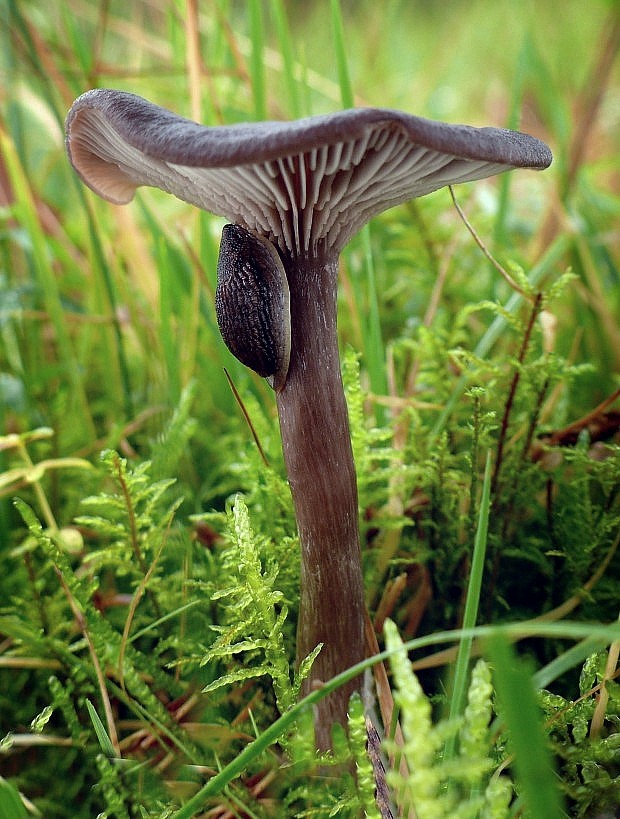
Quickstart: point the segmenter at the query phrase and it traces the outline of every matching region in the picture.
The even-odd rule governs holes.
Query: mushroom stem
[[[321,642],[324,646],[313,664],[311,676],[305,683],[305,694],[318,682],[324,682],[364,658],[364,600],[358,520],[357,484],[350,437],[347,408],[341,379],[337,332],[337,286],[338,258],[288,257],[284,261],[290,288],[291,329],[291,353],[286,383],[277,395],[283,449],[296,515],[301,547],[301,594],[297,641],[297,656],[299,662]],[[319,703],[315,716],[316,743],[319,749],[331,748],[331,727],[334,722],[345,725],[349,696],[362,685],[360,679],[333,693]]]

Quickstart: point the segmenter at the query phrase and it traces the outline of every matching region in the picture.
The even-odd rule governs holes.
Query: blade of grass
[[[353,276],[354,291],[359,315],[361,320],[365,362],[367,367],[372,391],[375,395],[384,395],[387,391],[387,380],[385,364],[385,352],[381,329],[380,310],[377,294],[376,280],[369,224],[365,225],[360,233],[359,239],[353,240],[361,242],[364,261],[364,285],[367,296],[368,309],[367,314],[363,307],[365,303],[359,281]],[[331,0],[331,19],[342,108],[353,108],[355,103],[346,54],[346,42],[340,0]],[[378,405],[375,410],[379,425],[385,421],[385,409]]]
[[[293,42],[284,6],[282,0],[272,0],[271,7],[276,33],[283,61],[284,77],[288,98],[290,111],[292,118],[298,118],[302,116],[299,93],[296,76],[296,63],[294,57]]]
[[[62,128],[64,118],[61,112],[62,106],[59,102],[59,94],[66,99],[71,95],[68,88],[64,83],[64,77],[57,71],[50,71],[43,61],[42,56],[32,36],[33,27],[22,13],[19,3],[14,0],[10,0],[7,5],[8,15],[8,26],[7,30],[10,34],[11,51],[13,51],[13,45],[18,35],[23,44],[26,56],[20,52],[19,48],[15,48],[16,68],[25,69],[24,73],[31,81],[35,79],[36,87],[40,88],[58,125]],[[22,142],[17,142],[18,147],[21,155]]]
[[[339,0],[331,0],[331,17],[337,68],[342,104],[344,108],[350,108],[354,107],[354,97],[348,67],[348,63],[346,55],[346,47],[342,14],[341,7]]]
[[[164,253],[169,269],[169,296],[178,320],[182,320],[183,344],[181,349],[173,334],[171,343],[177,347],[177,357],[181,375],[180,385],[186,383],[196,375],[201,383],[209,386],[209,391],[218,396],[218,406],[223,412],[234,408],[234,400],[227,403],[230,393],[224,373],[224,366],[230,366],[235,382],[249,377],[246,369],[230,354],[223,341],[216,321],[214,303],[218,249],[212,234],[212,217],[203,211],[198,213],[195,242],[190,242],[181,234],[182,245],[178,246],[142,196],[138,196],[137,203],[144,221],[150,247],[154,248],[157,256],[157,268],[163,263],[161,257]]]
[[[25,819],[28,814],[19,793],[11,783],[2,777],[0,777],[0,819]]]
[[[12,77],[17,78],[20,65],[20,57],[16,44],[17,39],[15,27],[16,23],[14,6],[13,2],[0,6],[0,45],[4,59],[9,83]],[[18,102],[8,93],[3,105],[4,109],[3,114],[7,129],[11,134],[19,155],[23,155],[25,139],[23,121]]]
[[[262,14],[262,3],[258,0],[250,0],[248,8],[249,14],[249,32],[251,45],[250,66],[250,74],[254,104],[254,110],[255,118],[259,121],[267,119],[267,105],[265,81],[264,46],[264,30]]]
[[[481,587],[485,561],[490,504],[491,470],[492,457],[490,451],[487,455],[483,481],[478,520],[471,562],[471,567],[463,619],[463,629],[468,630],[475,626],[478,614]],[[467,694],[468,673],[473,637],[465,637],[460,641],[455,666],[452,693],[450,701],[449,718],[454,719],[462,714]],[[452,735],[446,744],[445,755],[447,759],[453,758],[456,750],[456,736]]]
[[[521,107],[526,77],[531,63],[530,56],[530,40],[527,36],[518,56],[512,82],[509,106],[505,127],[514,130],[518,130]],[[510,189],[513,178],[511,174],[505,174],[498,179],[498,206],[493,233],[494,242],[496,246],[506,246],[506,226],[510,196]]]
[[[367,364],[371,389],[375,395],[385,395],[387,391],[387,376],[385,362],[385,350],[381,326],[380,308],[378,298],[374,263],[371,240],[370,225],[366,225],[361,232],[360,240],[364,251],[365,282],[369,308],[365,336],[365,357]],[[376,405],[375,410],[378,425],[384,424],[386,412],[384,406]]]
[[[110,758],[115,758],[117,754],[113,745],[107,733],[103,724],[90,700],[86,699],[85,703],[98,740],[102,750],[105,755]]]
[[[201,121],[202,115],[201,88],[202,84],[200,31],[198,1],[194,0],[186,0],[185,19],[186,65],[190,102],[191,117],[196,121]]]
[[[177,405],[181,391],[181,385],[180,381],[181,369],[176,341],[176,335],[174,327],[176,312],[173,302],[172,292],[173,286],[170,263],[168,259],[167,246],[163,238],[158,244],[158,269],[160,277],[160,328],[159,337],[161,341],[166,369],[168,388],[167,393],[172,404]]]
[[[493,666],[493,677],[499,705],[499,712],[507,728],[509,747],[514,757],[515,775],[530,819],[559,819],[563,816],[562,801],[556,781],[556,776],[531,675],[526,666],[517,656],[505,635],[495,634],[488,640],[488,650]]]
[[[62,74],[58,71],[49,72],[44,64],[31,35],[31,28],[16,2],[10,2],[8,7],[10,24],[9,31],[16,27],[19,31],[27,50],[28,56],[36,70],[37,85],[41,86],[43,96],[60,129],[63,130],[65,103],[79,91],[83,91],[83,80],[76,71],[68,79],[75,77],[73,81],[74,92],[67,86],[54,86],[54,81],[58,81]],[[75,185],[86,211],[93,254],[96,269],[94,273],[102,273],[112,313],[115,318],[114,325],[116,352],[122,385],[125,413],[128,418],[132,417],[133,412],[127,362],[119,323],[116,319],[117,314],[114,290],[98,237],[92,213],[87,206],[83,186],[78,182],[77,177],[73,176]],[[20,156],[24,156],[21,119],[17,114],[12,120],[12,131],[15,124],[16,142]],[[93,52],[93,44],[89,41],[86,47]],[[77,37],[78,29],[72,27],[71,32]],[[65,24],[69,24],[68,18],[63,18]],[[13,37],[9,41],[13,46]]]
[[[586,638],[568,649],[554,659],[535,673],[532,678],[534,684],[537,689],[547,688],[552,682],[560,677],[566,672],[575,666],[580,665],[600,647],[598,641],[594,639]]]
[[[14,214],[28,236],[30,241],[32,267],[41,295],[44,307],[53,326],[58,347],[58,358],[62,364],[81,414],[84,430],[94,437],[94,425],[86,396],[82,375],[82,368],[76,358],[66,326],[58,285],[52,265],[48,244],[37,211],[25,169],[22,165],[15,146],[8,133],[0,126],[0,150],[3,156],[15,199],[13,206]]]
[[[59,6],[64,31],[67,38],[67,45],[73,58],[77,61],[79,69],[84,76],[92,76],[93,72],[93,62],[95,55],[90,39],[85,38],[79,27],[78,21],[73,11],[64,3]]]
[[[85,191],[76,176],[75,182],[87,219],[89,235],[93,264],[93,272],[103,284],[112,317],[112,328],[114,336],[116,358],[120,377],[124,411],[127,419],[133,418],[134,412],[131,384],[129,373],[129,365],[127,359],[119,315],[117,297],[111,270],[106,260],[98,231],[95,217],[88,203]]]

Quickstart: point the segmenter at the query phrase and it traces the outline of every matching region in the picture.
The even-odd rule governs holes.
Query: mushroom
[[[337,286],[339,253],[347,242],[374,214],[450,184],[476,180],[516,168],[544,169],[553,159],[547,146],[531,136],[513,131],[439,123],[387,109],[361,108],[289,122],[265,122],[206,128],[130,93],[101,89],[87,92],[75,101],[66,120],[66,145],[71,162],[82,180],[98,195],[118,205],[130,202],[138,186],[151,185],[229,220],[223,234],[218,267],[217,313],[224,339],[235,356],[269,379],[275,391],[285,462],[295,510],[301,548],[301,581],[297,655],[299,661],[322,643],[304,691],[362,660],[365,655],[364,624],[365,609],[358,521],[357,488],[345,398],[341,378],[337,332]],[[322,700],[315,713],[317,747],[330,748],[332,723],[345,723],[349,695],[362,684],[359,679]]]

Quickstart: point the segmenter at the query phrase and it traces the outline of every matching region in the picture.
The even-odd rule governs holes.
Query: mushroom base
[[[290,289],[291,333],[290,363],[285,384],[277,395],[283,449],[296,515],[301,546],[301,590],[297,645],[298,662],[322,642],[323,647],[313,665],[304,693],[363,659],[365,655],[364,630],[365,608],[359,536],[357,486],[346,404],[341,377],[336,323],[337,317],[336,296],[338,259],[284,259]],[[320,701],[315,714],[316,743],[319,749],[331,748],[331,726],[335,723],[346,724],[349,697],[354,690],[361,690],[360,678]]]

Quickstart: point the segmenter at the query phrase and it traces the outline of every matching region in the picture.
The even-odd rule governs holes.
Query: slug
[[[267,380],[274,390],[281,390],[286,380],[290,357],[290,295],[285,271],[277,249],[266,239],[236,224],[228,224],[223,227],[217,270],[217,281],[215,304],[218,324],[223,340],[230,351],[237,359]]]

